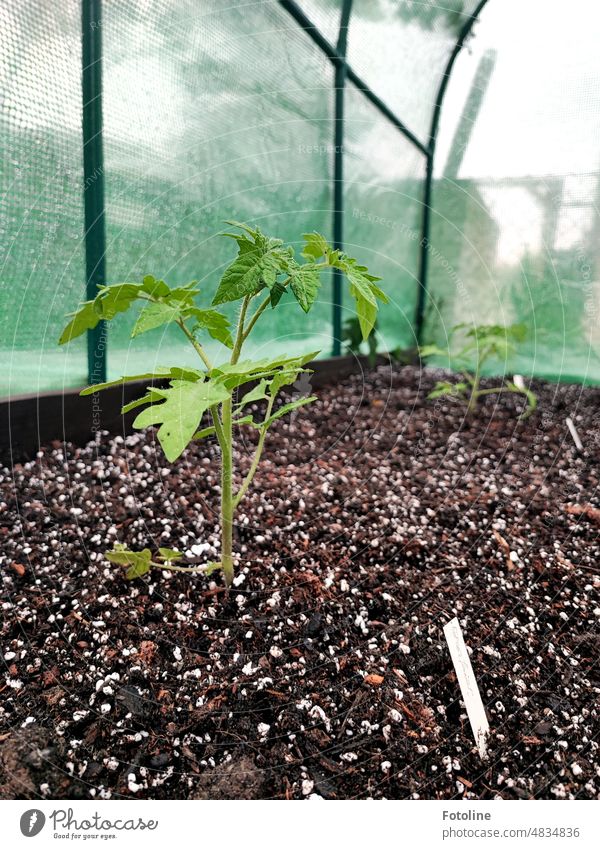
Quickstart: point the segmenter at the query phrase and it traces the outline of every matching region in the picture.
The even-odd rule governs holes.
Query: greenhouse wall
[[[593,45],[578,50],[581,27],[545,12],[542,0],[532,0],[524,13],[517,2],[435,4],[381,0],[240,3],[142,0],[62,0],[52,5],[10,0],[2,8],[2,105],[0,119],[2,153],[0,335],[2,396],[76,388],[94,378],[82,338],[60,349],[56,343],[66,313],[74,310],[90,288],[90,239],[82,197],[102,192],[103,266],[94,266],[106,283],[134,280],[149,272],[178,284],[199,280],[202,304],[209,304],[220,274],[231,256],[231,245],[218,235],[226,218],[249,221],[298,245],[302,232],[318,230],[366,262],[385,280],[391,301],[378,322],[378,350],[412,349],[420,341],[452,345],[451,328],[459,322],[524,322],[529,334],[515,366],[528,374],[583,381],[600,379],[597,266],[598,262],[597,61]],[[339,331],[350,312],[329,282],[307,321],[291,304],[280,309],[277,325],[265,325],[254,342],[255,350],[320,350],[322,357],[345,352]],[[161,330],[130,346],[131,319],[122,317],[101,340],[102,367],[110,377],[190,356],[175,329]],[[85,132],[81,86],[84,36],[100,49],[103,164],[86,174],[82,153]],[[500,158],[492,138],[509,126],[511,141]],[[542,45],[541,61],[532,69],[530,52],[533,33]],[[545,157],[545,138],[558,132],[564,140]],[[552,69],[557,50],[566,59],[561,78]],[[577,0],[578,12],[571,21],[585,16],[585,0]],[[82,28],[82,10],[87,8],[88,24]]]

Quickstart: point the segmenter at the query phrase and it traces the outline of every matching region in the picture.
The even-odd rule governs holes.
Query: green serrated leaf
[[[351,283],[350,288],[350,294],[354,297],[356,306],[356,311],[362,335],[363,341],[367,340],[376,323],[377,315],[377,306],[376,302],[364,298],[361,291],[357,289],[355,285]]]
[[[117,379],[98,384],[93,384],[80,391],[80,395],[85,396],[94,394],[105,389],[131,382],[154,379],[161,380],[175,379],[180,380],[196,381],[204,376],[202,372],[188,367],[184,368],[177,367],[165,368],[160,367],[154,372],[150,372],[128,376],[123,376]]]
[[[373,284],[367,279],[362,271],[354,263],[354,261],[348,261],[343,263],[342,269],[348,278],[350,285],[350,293],[355,300],[357,317],[358,317],[363,338],[363,342],[367,340],[376,322],[378,307],[376,297],[371,288]]]
[[[120,565],[129,565],[134,562],[137,556],[137,553],[124,550],[116,550],[114,551],[110,551],[105,553],[106,558],[111,562]]]
[[[232,264],[226,269],[212,302],[215,305],[240,299],[248,295],[253,295],[263,287],[261,261],[264,253],[254,245],[252,248],[240,252]]]
[[[380,300],[385,304],[389,304],[389,299],[385,292],[384,292],[374,283],[381,278],[372,277],[371,275],[366,274],[364,275],[369,282],[369,286],[373,294]]]
[[[204,438],[206,438],[215,434],[216,430],[214,426],[210,426],[205,428],[194,433],[192,438],[194,441],[198,441]]]
[[[211,377],[228,389],[232,390],[248,382],[265,378],[272,378],[281,370],[287,371],[300,370],[303,365],[316,357],[319,352],[311,352],[303,356],[289,357],[284,356],[273,360],[265,359],[253,361],[249,360],[241,361],[235,364],[227,363],[214,367],[210,373]]]
[[[140,577],[149,572],[152,567],[151,556],[151,552],[148,548],[138,552],[131,551],[123,547],[118,548],[105,554],[106,558],[111,562],[119,565],[128,567],[126,570],[125,577],[130,580]]]
[[[117,314],[127,310],[143,288],[143,284],[125,283],[120,283],[108,286],[101,286],[97,295],[92,301],[85,302],[73,316],[61,335],[58,344],[64,344],[79,336],[87,330],[95,328],[100,320],[111,320]]]
[[[248,225],[244,223],[233,220],[226,220],[225,223],[231,226],[236,227],[248,233],[254,238],[256,238],[259,232]],[[224,234],[227,235],[236,235],[234,234]]]
[[[448,357],[449,352],[446,350],[444,350],[433,344],[429,345],[425,345],[418,348],[418,352],[421,359],[426,359],[433,356],[439,356]]]
[[[324,236],[316,232],[303,234],[303,238],[305,243],[301,254],[307,259],[318,260],[329,255],[332,249]]]
[[[94,329],[101,319],[94,307],[94,301],[89,301],[82,304],[77,312],[71,314],[72,318],[63,331],[59,339],[59,345],[65,344],[73,339],[78,337],[88,330]]]
[[[166,370],[152,373],[148,373],[124,376],[117,379],[97,384],[91,385],[81,390],[80,395],[83,396],[91,395],[109,388],[127,383],[151,379],[167,379],[170,374],[170,370]]]
[[[276,255],[270,254],[266,254],[262,260],[261,282],[270,290],[276,285],[278,276],[281,272],[281,265]]]
[[[345,272],[351,285],[351,289],[357,290],[353,296],[357,298],[359,297],[377,308],[376,298],[371,288],[371,284],[360,270],[352,266],[348,266],[345,270]]]
[[[276,373],[270,383],[269,393],[273,396],[277,395],[280,390],[285,386],[295,383],[300,373],[312,373],[312,370],[302,369],[293,369],[291,370],[285,369]]]
[[[132,410],[144,405],[152,402],[158,400],[159,396],[155,393],[153,391],[149,391],[146,395],[132,401],[122,407],[121,414],[126,414]]]
[[[181,309],[182,305],[179,303],[172,304],[161,302],[151,302],[141,312],[134,326],[131,336],[133,338],[141,334],[178,320],[181,316]]]
[[[174,462],[183,452],[193,437],[204,413],[210,407],[228,399],[229,393],[225,387],[210,380],[193,382],[181,380],[173,380],[170,389],[159,390],[164,400],[161,404],[153,404],[142,411],[132,425],[137,429],[159,424],[158,439],[169,462]]]
[[[238,256],[226,270],[221,280],[213,301],[213,305],[237,300],[248,295],[254,295],[266,285],[271,290],[277,282],[277,275],[287,270],[292,254],[291,248],[282,248],[281,240],[266,237],[257,230],[254,243],[244,237],[235,237],[239,247]]]
[[[229,348],[233,348],[233,341],[230,329],[230,323],[227,317],[215,310],[205,310],[194,307],[186,311],[186,317],[192,317],[196,319],[197,323],[197,329],[206,329],[210,336],[223,344]]]
[[[454,384],[446,381],[438,381],[433,390],[431,390],[427,397],[433,399],[445,396],[453,396],[455,397],[460,395],[468,389],[467,384],[462,382]]]
[[[305,405],[317,400],[317,396],[310,396],[308,397],[299,399],[282,405],[263,425],[263,427],[268,428],[275,421],[280,418]]]
[[[109,321],[119,313],[127,311],[131,305],[136,299],[139,293],[142,288],[142,284],[124,283],[107,286],[102,288],[95,300],[95,304],[101,318]]]
[[[254,388],[245,394],[237,404],[237,409],[239,410],[249,403],[256,402],[267,398],[266,387],[267,389],[267,383],[266,379],[262,379]]]
[[[261,426],[256,423],[251,415],[246,415],[240,418],[235,418],[232,422],[234,426],[241,426],[248,425],[257,429]]]
[[[299,266],[290,269],[290,285],[293,293],[296,299],[305,313],[309,312],[316,299],[321,283],[320,272],[309,264],[303,266]]]
[[[181,559],[184,557],[183,553],[169,548],[159,547],[159,553],[160,559],[168,562]]]
[[[164,301],[171,304],[178,303],[184,304],[187,307],[192,307],[194,304],[194,299],[199,293],[199,289],[195,288],[197,281],[193,281],[185,286],[172,289],[167,296],[164,297]]]
[[[151,564],[146,564],[146,562],[140,560],[135,564],[126,569],[125,576],[126,580],[132,580],[141,577],[152,569]]]
[[[157,280],[153,275],[146,275],[143,279],[141,290],[152,297],[159,298],[164,297],[169,295],[171,291],[168,285],[162,280]]]
[[[278,304],[286,291],[286,288],[281,281],[276,281],[272,288],[270,290],[270,300],[271,308],[274,309]]]
[[[226,363],[214,367],[210,373],[211,377],[215,377],[231,375],[247,376],[248,378],[258,372],[274,370],[281,367],[291,368],[296,367],[300,368],[306,363],[316,358],[320,351],[314,351],[309,353],[292,357],[287,357],[283,355],[274,359],[246,360],[240,361],[234,364]]]

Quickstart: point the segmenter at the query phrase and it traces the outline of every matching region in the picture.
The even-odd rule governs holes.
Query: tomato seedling
[[[447,396],[466,402],[468,414],[476,411],[479,399],[487,395],[507,392],[523,395],[526,401],[525,409],[520,416],[521,420],[526,418],[537,408],[537,397],[533,391],[524,385],[503,377],[499,386],[490,388],[481,388],[482,370],[486,362],[492,358],[506,362],[526,336],[526,328],[519,323],[506,327],[499,325],[487,325],[471,326],[460,324],[452,328],[451,335],[463,332],[464,340],[457,353],[451,355],[449,350],[444,350],[435,345],[428,345],[418,348],[421,359],[440,356],[449,357],[463,379],[457,382],[438,381],[428,396],[429,400]]]
[[[194,303],[199,291],[195,282],[175,288],[149,274],[139,283],[122,283],[100,287],[95,299],[83,303],[70,319],[59,340],[62,345],[93,328],[102,320],[109,321],[137,304],[144,305],[132,330],[132,338],[169,324],[177,325],[201,360],[201,368],[173,366],[147,373],[127,376],[83,389],[82,396],[133,381],[147,380],[151,383],[141,397],[123,406],[123,413],[142,407],[133,424],[136,429],[158,426],[157,437],[170,464],[177,460],[191,442],[214,435],[220,448],[221,493],[220,516],[220,560],[203,568],[182,565],[183,554],[171,549],[160,549],[154,560],[150,548],[135,552],[120,544],[105,556],[126,569],[126,578],[141,577],[153,568],[191,572],[222,570],[227,587],[234,578],[233,532],[234,514],[257,472],[269,428],[280,418],[317,398],[311,395],[276,406],[279,392],[310,371],[306,366],[319,352],[315,351],[299,356],[282,356],[255,360],[241,358],[243,347],[259,320],[274,310],[289,291],[306,314],[315,303],[324,272],[337,268],[348,281],[363,339],[367,340],[375,324],[379,304],[388,300],[367,268],[343,252],[332,248],[324,237],[317,233],[305,234],[301,261],[296,260],[293,247],[262,233],[259,228],[231,221],[234,231],[222,234],[236,242],[238,253],[221,278],[210,309],[201,309]],[[255,429],[259,436],[247,475],[236,483],[234,472],[234,431],[245,427]],[[230,350],[229,360],[213,365],[201,340],[206,333]],[[235,327],[215,306],[237,301],[241,302]],[[265,411],[262,421],[255,421],[249,406],[264,401]],[[163,389],[156,382],[169,382]],[[210,419],[203,426],[205,413]]]

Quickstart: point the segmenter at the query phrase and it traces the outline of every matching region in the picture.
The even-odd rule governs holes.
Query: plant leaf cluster
[[[459,372],[462,379],[456,382],[438,381],[428,396],[429,399],[448,397],[466,402],[468,411],[474,413],[480,398],[486,395],[507,392],[523,395],[527,403],[520,419],[528,417],[537,407],[537,397],[533,391],[524,385],[520,386],[505,376],[499,386],[490,388],[481,388],[481,378],[484,364],[491,359],[496,359],[506,363],[517,352],[518,346],[526,340],[527,328],[522,323],[506,326],[495,324],[477,325],[457,324],[451,329],[451,339],[458,335],[462,336],[462,342],[456,353],[450,354],[450,349],[445,350],[435,345],[426,345],[419,348],[420,357],[424,360],[435,356],[447,358]]]
[[[142,374],[128,375],[83,389],[83,395],[132,382],[148,381],[144,394],[122,407],[123,414],[139,408],[133,425],[137,430],[157,426],[157,437],[168,461],[174,463],[192,441],[215,436],[221,451],[221,498],[222,562],[212,567],[222,567],[228,584],[232,578],[231,532],[233,512],[248,489],[259,463],[267,431],[276,420],[317,399],[313,396],[293,399],[276,406],[280,392],[310,370],[305,366],[319,354],[315,351],[299,356],[282,356],[252,360],[241,358],[243,346],[259,319],[280,304],[288,292],[307,314],[317,299],[324,273],[335,269],[347,278],[363,340],[367,340],[376,322],[378,304],[388,299],[366,267],[341,251],[333,249],[319,233],[305,234],[300,259],[296,259],[293,247],[246,224],[230,221],[235,230],[222,234],[236,243],[237,254],[222,276],[209,309],[200,309],[195,302],[200,290],[195,281],[183,286],[173,286],[149,274],[139,283],[128,282],[99,287],[98,294],[73,313],[58,342],[64,345],[104,321],[109,321],[136,306],[141,306],[131,333],[133,338],[173,324],[179,327],[200,358],[202,367],[161,367]],[[120,546],[106,556],[114,562],[125,567],[127,578],[141,577],[153,567],[190,570],[173,562],[180,556],[160,549],[158,563],[153,561],[149,548],[135,553]],[[246,426],[258,431],[258,441],[251,468],[236,492],[233,486],[233,429]],[[207,334],[231,351],[226,362],[213,364],[204,348],[203,334]],[[241,301],[237,323],[234,327],[217,306]],[[254,404],[264,405],[264,416],[257,421],[254,417]],[[263,298],[250,316],[255,298]]]

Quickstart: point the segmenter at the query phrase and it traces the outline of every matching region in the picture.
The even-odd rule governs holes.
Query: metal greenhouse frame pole
[[[82,0],[81,10],[82,30],[82,101],[83,161],[86,280],[86,293],[88,301],[96,296],[99,284],[105,284],[105,260],[106,246],[105,225],[102,99],[102,0]],[[100,383],[106,380],[106,332],[105,321],[100,321],[96,328],[87,332],[88,366],[88,379],[90,384]]]
[[[333,210],[333,243],[335,248],[343,250],[344,187],[343,168],[344,109],[344,92],[346,80],[350,81],[377,110],[401,132],[423,155],[428,156],[428,149],[354,71],[348,63],[346,58],[348,30],[353,0],[343,0],[337,43],[335,47],[330,43],[294,0],[279,0],[280,4],[302,28],[335,67],[334,157]],[[341,355],[342,315],[342,288],[340,271],[333,270],[333,303],[332,326],[333,341],[332,356]]]
[[[418,282],[418,294],[415,321],[415,333],[417,342],[421,343],[423,334],[427,288],[428,263],[430,246],[431,216],[431,209],[434,161],[441,111],[450,76],[455,62],[478,17],[488,0],[481,0],[463,26],[446,66],[438,91],[433,111],[427,152],[425,185],[424,189],[421,249]]]
[[[344,121],[345,85],[347,68],[346,59],[348,28],[352,4],[352,0],[343,0],[336,51],[345,61],[336,63],[335,68],[334,169],[333,245],[335,249],[343,250],[344,200],[343,171],[344,159]],[[332,314],[332,333],[333,337],[332,356],[339,356],[341,352],[342,324],[342,275],[339,269],[333,270]]]
[[[346,69],[346,77],[375,107],[382,114],[426,156],[428,149],[410,130],[400,119],[371,89],[358,75],[347,62],[345,58],[340,55],[335,47],[327,40],[294,0],[279,0],[280,5],[285,9],[334,65],[343,64]]]
[[[334,241],[337,247],[343,247],[343,169],[342,152],[338,153],[338,145],[343,143],[343,88],[347,79],[426,157],[426,169],[423,199],[423,210],[417,300],[415,319],[415,333],[418,343],[422,338],[427,290],[428,258],[430,247],[431,211],[434,159],[441,111],[450,76],[455,62],[480,13],[489,0],[481,0],[464,23],[448,61],[438,89],[433,111],[428,143],[424,145],[354,71],[346,61],[347,32],[352,2],[344,1],[338,41],[336,48],[330,43],[294,0],[279,0],[280,4],[292,17],[335,66],[336,107],[335,116],[334,205]],[[333,321],[334,343],[333,356],[340,354],[339,337],[341,333],[341,303],[339,281],[334,278],[334,316]]]

